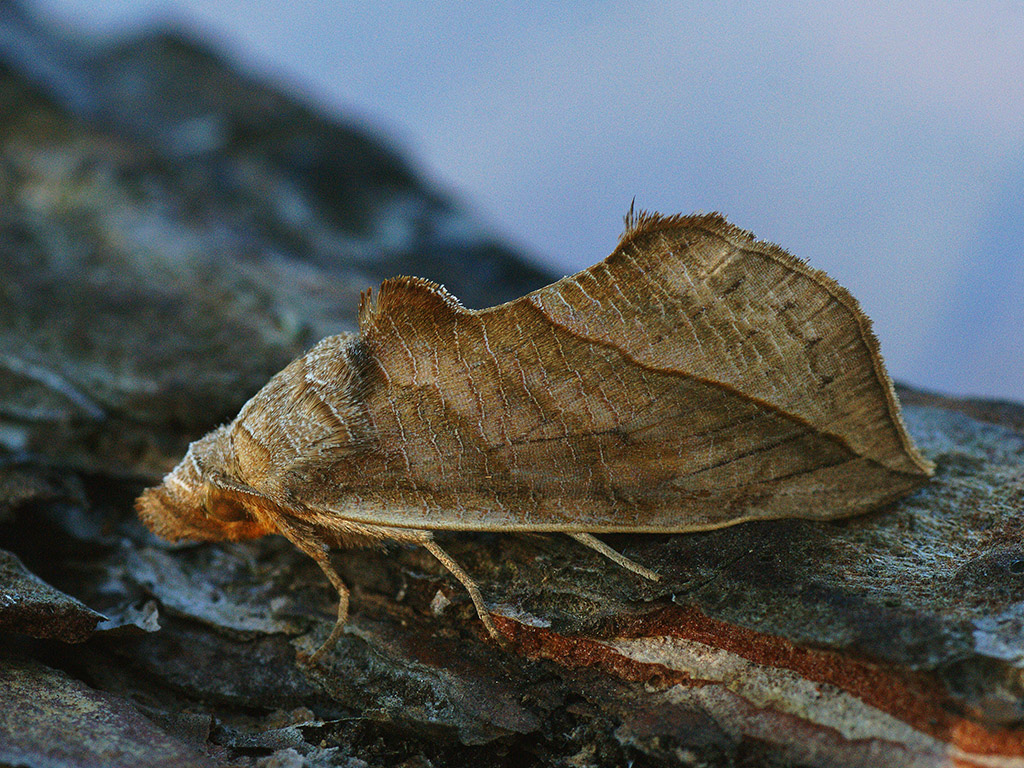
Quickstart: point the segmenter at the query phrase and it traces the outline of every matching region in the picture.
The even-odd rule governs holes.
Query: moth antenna
[[[420,543],[444,565],[462,584],[467,591],[477,611],[478,615],[491,637],[500,643],[504,643],[504,637],[500,635],[493,623],[481,592],[473,580],[455,560],[436,544],[432,538],[426,538]]]
[[[651,581],[660,581],[660,575],[628,558],[621,554],[590,534],[586,533],[569,533],[568,535],[580,543],[598,552],[623,567]]]
[[[369,311],[372,300],[373,288],[369,287],[360,293],[358,308],[358,317],[362,317],[365,312]]]

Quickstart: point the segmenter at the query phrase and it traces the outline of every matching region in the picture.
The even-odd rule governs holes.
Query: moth
[[[310,661],[318,659],[339,638],[348,614],[348,590],[328,559],[328,549],[393,541],[424,546],[465,586],[488,633],[499,638],[480,591],[470,576],[435,542],[433,531],[563,532],[647,579],[658,575],[614,551],[593,535],[605,533],[682,533],[771,518],[831,519],[866,512],[903,496],[926,481],[934,469],[912,444],[868,319],[850,294],[821,271],[713,215],[669,216],[629,213],[621,241],[605,261],[509,303],[479,311],[467,309],[441,286],[419,278],[394,277],[360,298],[357,333],[327,337],[276,375],[227,423],[191,444],[181,463],[137,500],[138,515],[153,532],[170,539],[236,540],[280,533],[319,564],[339,595],[336,625]]]

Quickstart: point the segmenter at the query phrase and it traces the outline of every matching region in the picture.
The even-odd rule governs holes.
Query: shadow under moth
[[[359,307],[359,333],[327,337],[272,378],[231,421],[192,444],[178,466],[136,501],[141,518],[154,532],[170,539],[235,540],[280,533],[317,562],[339,594],[337,624],[310,661],[318,659],[340,637],[348,611],[348,590],[328,559],[329,548],[392,540],[424,546],[466,587],[489,634],[499,637],[479,590],[469,575],[434,541],[432,530],[563,532],[648,579],[658,576],[603,544],[594,533],[683,533],[769,518],[830,519],[862,513],[899,498],[924,482],[933,470],[911,442],[869,321],[852,295],[821,271],[715,216],[631,215],[616,250],[605,261],[511,302],[481,311],[468,310],[441,286],[419,278],[386,279],[375,296],[364,292]]]

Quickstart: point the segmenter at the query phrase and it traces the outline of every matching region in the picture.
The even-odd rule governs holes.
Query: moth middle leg
[[[479,618],[493,639],[501,643],[505,642],[504,637],[499,634],[491,618],[478,586],[462,567],[435,542],[431,533],[427,531],[418,531],[422,538],[416,542],[432,553],[466,589],[477,611]],[[651,581],[660,581],[660,575],[626,557],[592,535],[585,533],[570,533],[569,535],[580,543],[598,552],[623,567]]]
[[[500,643],[504,643],[505,639],[498,631],[493,622],[482,594],[476,583],[454,558],[438,545],[430,531],[414,529],[390,528],[375,526],[377,536],[405,543],[410,543],[424,547],[461,583],[468,593],[480,620],[491,637]]]
[[[479,588],[469,574],[443,549],[436,543],[430,531],[358,524],[346,521],[341,525],[335,524],[337,529],[333,531],[343,543],[362,544],[384,540],[423,546],[461,583],[468,593],[485,628],[491,636],[500,643],[505,641],[494,625]],[[329,636],[309,658],[308,663],[313,664],[326,652],[334,646],[343,633],[348,616],[349,590],[329,560],[329,546],[310,531],[299,531],[280,526],[281,533],[318,564],[338,593],[339,597],[337,620]]]
[[[434,555],[463,586],[467,591],[475,607],[481,621],[491,637],[500,643],[504,642],[503,636],[499,634],[491,618],[481,592],[476,584],[468,574],[454,559],[438,546],[432,536],[420,542],[422,546]]]
[[[476,608],[479,618],[491,636],[500,643],[504,643],[504,638],[498,632],[491,618],[479,589],[474,581],[454,559],[438,546],[429,531],[421,531],[422,539],[417,542],[429,551],[463,584]],[[594,550],[630,571],[652,581],[660,581],[660,575],[623,555],[589,533],[570,533],[569,535],[580,543]]]

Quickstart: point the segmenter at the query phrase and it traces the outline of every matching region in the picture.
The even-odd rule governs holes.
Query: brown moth
[[[868,319],[852,296],[824,273],[714,216],[629,215],[619,245],[605,261],[516,300],[481,312],[466,309],[442,287],[422,279],[401,277],[384,281],[374,301],[366,291],[359,306],[359,333],[326,338],[271,379],[230,422],[192,444],[179,466],[137,500],[138,514],[153,531],[170,539],[233,540],[281,533],[318,563],[340,595],[337,623],[314,660],[338,639],[347,616],[348,590],[328,559],[328,548],[392,540],[425,546],[466,587],[488,632],[498,636],[479,590],[466,572],[434,542],[431,530],[563,532],[649,579],[658,576],[612,550],[591,534],[614,532],[669,533],[705,530],[757,519],[796,517],[826,520],[865,512],[905,495],[933,473],[910,439]]]

